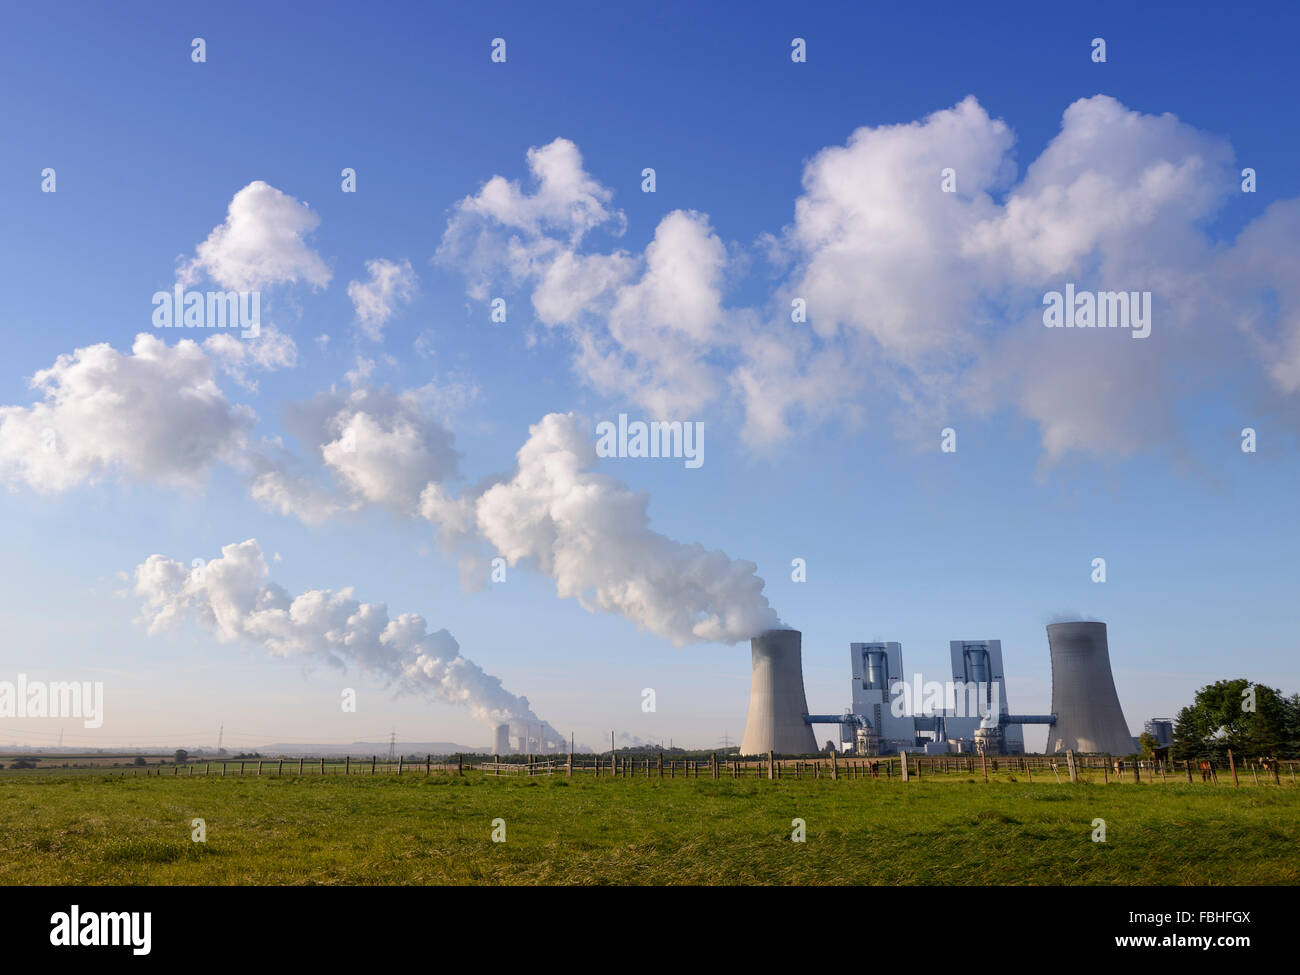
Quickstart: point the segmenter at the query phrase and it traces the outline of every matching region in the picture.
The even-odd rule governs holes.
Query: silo
[[[1056,717],[1056,724],[1049,729],[1047,751],[1097,752],[1118,755],[1132,754],[1134,742],[1121,708],[1114,682],[1109,656],[1106,623],[1077,621],[1049,624],[1047,628],[1052,669],[1052,712]]]
[[[746,755],[765,754],[769,751],[785,754],[811,754],[818,751],[811,728],[803,719],[808,712],[802,675],[800,631],[789,629],[766,630],[751,640],[752,664],[751,692],[746,728],[739,752]]]

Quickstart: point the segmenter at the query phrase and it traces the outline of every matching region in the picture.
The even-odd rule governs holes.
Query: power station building
[[[818,751],[813,725],[839,725],[839,749],[858,754],[895,754],[901,750],[939,754],[953,752],[1013,753],[1024,752],[1023,724],[1049,725],[1047,751],[1103,752],[1118,755],[1133,754],[1137,745],[1127,728],[1111,672],[1105,623],[1079,621],[1048,625],[1047,632],[1052,665],[1052,709],[1050,714],[1016,714],[1009,707],[1000,640],[955,640],[950,642],[951,681],[923,682],[920,675],[905,675],[900,642],[850,643],[851,685],[850,708],[841,714],[810,714],[802,678],[802,633],[792,629],[768,630],[751,640],[753,670],[748,717],[740,754],[808,754]]]

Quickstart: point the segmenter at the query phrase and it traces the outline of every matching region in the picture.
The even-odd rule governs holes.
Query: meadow
[[[916,779],[781,779],[496,777],[451,774],[220,777],[20,774],[0,775],[0,884],[920,884],[924,885],[1021,884],[1189,885],[1296,884],[1300,879],[1300,789],[1293,786],[1110,782],[982,781],[959,774]],[[191,840],[194,819],[205,820],[206,843]],[[805,821],[806,841],[792,841],[795,819]],[[1096,819],[1105,820],[1105,842],[1093,842]]]

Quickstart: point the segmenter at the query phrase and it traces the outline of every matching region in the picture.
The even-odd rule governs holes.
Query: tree
[[[1148,732],[1144,732],[1139,736],[1138,740],[1143,758],[1151,760],[1155,757],[1156,749],[1160,747],[1156,738]]]
[[[142,756],[136,756],[133,761],[133,765],[138,766],[144,766],[147,764],[146,759]]]
[[[184,749],[177,749],[174,754],[174,760],[177,765],[185,764],[188,759],[188,752]]]
[[[1296,720],[1291,703],[1275,689],[1243,679],[1220,681],[1200,689],[1191,705],[1180,710],[1175,720],[1172,753],[1175,759],[1192,759],[1208,757],[1223,761],[1229,748],[1238,756],[1286,754],[1291,736],[1291,728]]]

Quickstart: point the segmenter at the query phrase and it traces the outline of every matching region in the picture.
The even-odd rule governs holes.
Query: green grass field
[[[1131,784],[982,783],[957,774],[915,781],[708,779],[493,778],[469,775],[140,778],[93,775],[0,776],[0,884],[829,884],[1294,884],[1300,881],[1300,787]],[[206,820],[207,843],[191,842],[191,819]],[[806,821],[806,843],[791,842],[794,818]],[[493,819],[505,819],[506,842],[492,843]],[[1095,818],[1106,820],[1106,843],[1091,841]]]

